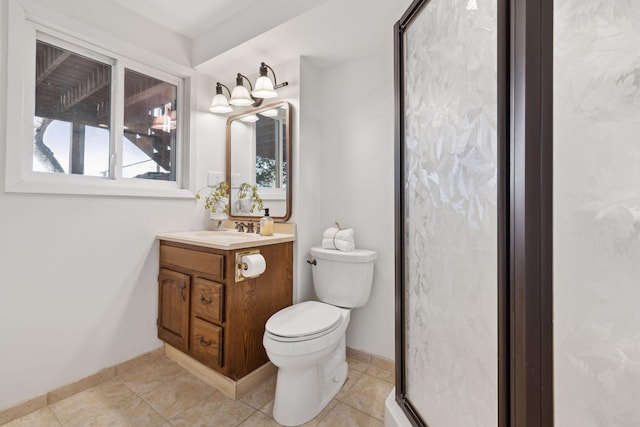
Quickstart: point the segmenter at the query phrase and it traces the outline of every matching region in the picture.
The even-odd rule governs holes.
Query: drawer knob
[[[212,298],[207,299],[207,298],[203,297],[205,296],[203,295],[202,294],[200,300],[202,304],[207,305],[211,304],[213,300]]]
[[[204,337],[200,337],[200,343],[203,347],[207,347],[211,345],[212,343],[212,341],[210,340],[205,340]]]

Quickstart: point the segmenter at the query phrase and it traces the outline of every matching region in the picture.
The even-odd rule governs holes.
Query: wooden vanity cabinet
[[[209,367],[234,380],[240,379],[266,363],[268,359],[262,343],[265,323],[272,314],[292,304],[292,280],[293,242],[287,242],[257,247],[266,260],[267,267],[265,272],[256,278],[235,282],[235,264],[236,252],[243,252],[248,249],[223,250],[160,240],[160,253],[158,337],[162,340]]]

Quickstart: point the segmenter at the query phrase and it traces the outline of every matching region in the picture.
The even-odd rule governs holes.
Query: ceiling
[[[317,66],[323,67],[366,56],[380,50],[382,46],[391,47],[393,38],[392,26],[401,16],[411,1],[407,0],[179,0],[108,0],[133,12],[190,40],[192,45],[191,65],[199,71],[227,83],[232,80],[237,70],[257,70],[257,63],[264,61],[273,66],[304,56],[314,61]]]
[[[266,31],[261,34],[194,65],[199,71],[217,78],[232,78],[233,74],[229,70],[257,70],[256,64],[260,61],[265,61],[274,66],[303,56],[310,60],[318,67],[322,68],[365,57],[384,50],[392,52],[393,40],[393,26],[410,4],[412,0],[327,0],[314,8]],[[389,63],[392,67],[393,58],[389,57]]]
[[[192,65],[201,72],[224,80],[230,75],[229,70],[254,70],[258,61],[266,61],[273,66],[303,56],[313,59],[320,66],[327,66],[351,59],[365,56],[380,49],[383,44],[392,44],[392,28],[409,4],[411,0],[180,0],[110,0],[158,24],[192,40],[193,46]]]
[[[251,6],[259,0],[182,0],[178,3],[174,0],[110,0],[162,26],[191,39],[197,38],[213,27]]]
[[[236,21],[241,22],[250,15],[269,15],[269,19],[273,19],[273,26],[280,24],[291,17],[291,9],[301,14],[321,3],[325,0],[181,0],[177,2],[173,0],[110,0],[164,27],[193,40],[197,39],[230,21]],[[243,31],[242,25],[237,25],[238,31]]]

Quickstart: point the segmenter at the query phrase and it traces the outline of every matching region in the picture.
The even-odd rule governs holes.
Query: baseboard
[[[166,343],[164,345],[166,356],[206,383],[216,388],[226,396],[232,399],[237,400],[257,385],[276,374],[277,369],[270,361],[237,381],[235,381],[223,375],[201,363],[179,350]]]
[[[347,357],[348,357],[361,362],[367,363],[390,372],[395,372],[395,362],[389,359],[362,351],[347,347],[346,352]]]
[[[111,367],[103,369],[97,373],[84,378],[51,391],[42,395],[18,404],[4,410],[0,411],[0,425],[2,425],[24,416],[92,387],[99,385],[132,368],[148,362],[162,355],[164,351],[162,347]]]

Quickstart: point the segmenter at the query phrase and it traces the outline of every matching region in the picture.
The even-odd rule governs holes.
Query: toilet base
[[[347,377],[348,366],[346,360],[344,335],[336,349],[323,360],[305,369],[278,369],[275,397],[273,411],[273,417],[279,423],[285,426],[297,426],[309,421],[319,414],[328,404],[342,387]]]

